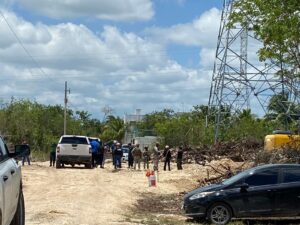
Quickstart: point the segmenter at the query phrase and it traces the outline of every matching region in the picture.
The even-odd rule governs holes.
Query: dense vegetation
[[[286,1],[278,0],[236,0],[234,3],[235,12],[231,15],[231,24],[234,25],[239,23],[248,28],[248,30],[253,31],[256,38],[262,41],[263,45],[258,53],[260,60],[266,62],[270,61],[280,66],[282,70],[278,71],[279,75],[288,78],[299,77],[300,67],[300,55],[299,51],[300,45],[300,0],[284,0]]]
[[[2,104],[0,110],[0,128],[1,134],[5,136],[10,143],[16,144],[21,142],[26,139],[36,154],[49,152],[52,142],[57,143],[58,139],[63,133],[63,107],[58,105],[48,106],[26,100],[16,100],[12,99],[9,103]],[[208,110],[207,106],[196,106],[189,112],[177,113],[170,109],[166,109],[158,112],[154,112],[146,115],[142,121],[134,125],[139,136],[156,135],[162,138],[162,141],[170,145],[177,146],[183,143],[193,145],[212,144],[214,139],[214,118],[207,116]],[[227,119],[230,125],[227,129],[222,131],[222,140],[236,140],[236,141],[248,139],[262,141],[265,135],[270,133],[272,130],[290,128],[295,131],[297,130],[297,123],[292,120],[286,120],[284,116],[281,116],[280,108],[274,99],[279,99],[275,96],[270,103],[270,108],[271,114],[265,116],[265,118],[258,118],[252,114],[250,110],[246,110],[236,115],[227,114]],[[104,122],[101,122],[97,119],[93,119],[89,113],[85,111],[77,111],[67,110],[67,133],[100,137],[103,141],[116,140],[122,140],[126,130],[123,120],[118,117],[112,116],[108,116]]]
[[[163,141],[168,144],[177,146],[183,143],[194,145],[212,144],[214,139],[214,117],[207,117],[207,106],[195,106],[191,112],[181,113],[176,113],[171,110],[164,110],[160,112],[154,112],[145,116],[145,119],[137,125],[141,135],[145,135],[149,134],[149,130],[152,130],[152,134],[162,137]],[[286,128],[291,129],[295,132],[297,132],[297,123],[293,120],[285,121],[285,117],[275,116],[275,111],[272,112],[272,116],[267,114],[264,118],[258,118],[252,114],[250,110],[246,110],[236,115],[232,115],[228,114],[227,118],[229,126],[225,128],[221,131],[221,141],[235,140],[238,141],[247,139],[250,140],[254,140],[263,142],[265,135],[269,134],[274,130],[280,129],[285,130]]]
[[[48,152],[52,143],[58,143],[59,137],[63,134],[64,114],[64,109],[61,105],[48,106],[26,100],[17,100],[13,99],[8,103],[2,103],[0,110],[0,134],[6,138],[8,143],[17,144],[25,140],[30,144],[35,153],[44,152]],[[67,110],[67,134],[73,134],[93,136],[99,137],[102,133],[105,137],[116,138],[123,134],[118,131],[116,133],[114,129],[118,129],[115,124],[121,123],[123,129],[123,123],[121,119],[113,117],[110,117],[105,123],[101,123],[98,119],[93,119],[89,113],[85,111],[77,111]]]

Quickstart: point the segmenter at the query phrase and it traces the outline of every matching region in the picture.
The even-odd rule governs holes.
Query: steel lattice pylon
[[[245,109],[250,109],[257,114],[263,114],[267,113],[267,105],[271,96],[284,92],[288,94],[289,101],[295,103],[296,101],[299,105],[299,80],[284,79],[277,73],[280,69],[280,65],[262,63],[258,61],[257,51],[261,43],[248,32],[246,28],[236,26],[233,28],[228,26],[230,14],[234,11],[233,4],[234,0],[224,0],[220,26],[211,86],[209,100],[209,114],[215,116],[215,141],[218,140],[220,133],[220,127],[227,127],[224,114],[230,112],[231,116]],[[288,104],[281,104],[284,109],[288,114],[289,108]]]

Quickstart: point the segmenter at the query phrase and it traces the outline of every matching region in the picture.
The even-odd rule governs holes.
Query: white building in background
[[[126,114],[124,116],[124,124],[128,124],[132,122],[138,122],[142,121],[145,115],[142,115],[141,112],[143,110],[139,109],[136,109],[135,114],[128,114],[130,115]]]
[[[139,137],[140,133],[137,128],[137,123],[142,121],[144,119],[145,115],[142,115],[141,112],[143,110],[139,109],[135,109],[135,114],[125,114],[124,117],[124,123],[126,126],[126,130],[123,142],[124,143],[140,144],[140,147],[143,148],[146,146],[150,147],[150,148],[154,145],[157,140],[157,137],[155,136],[149,136]]]

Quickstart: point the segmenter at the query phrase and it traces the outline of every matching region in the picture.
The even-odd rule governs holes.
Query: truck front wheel
[[[18,203],[17,209],[14,216],[12,221],[11,221],[10,225],[25,225],[25,213],[24,198],[22,190],[20,190],[19,198]]]

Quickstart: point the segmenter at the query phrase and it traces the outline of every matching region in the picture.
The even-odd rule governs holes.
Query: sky
[[[176,112],[191,110],[194,105],[208,104],[209,92],[216,48],[218,31],[223,0],[76,0],[0,0],[0,78],[1,82],[0,95],[0,100],[7,103],[13,95],[16,99],[27,99],[47,105],[64,104],[64,89],[66,80],[70,90],[68,107],[74,111],[81,110],[88,111],[93,118],[103,119],[102,109],[106,106],[112,107],[114,115],[134,114],[135,109],[141,109],[143,114],[170,108]]]

